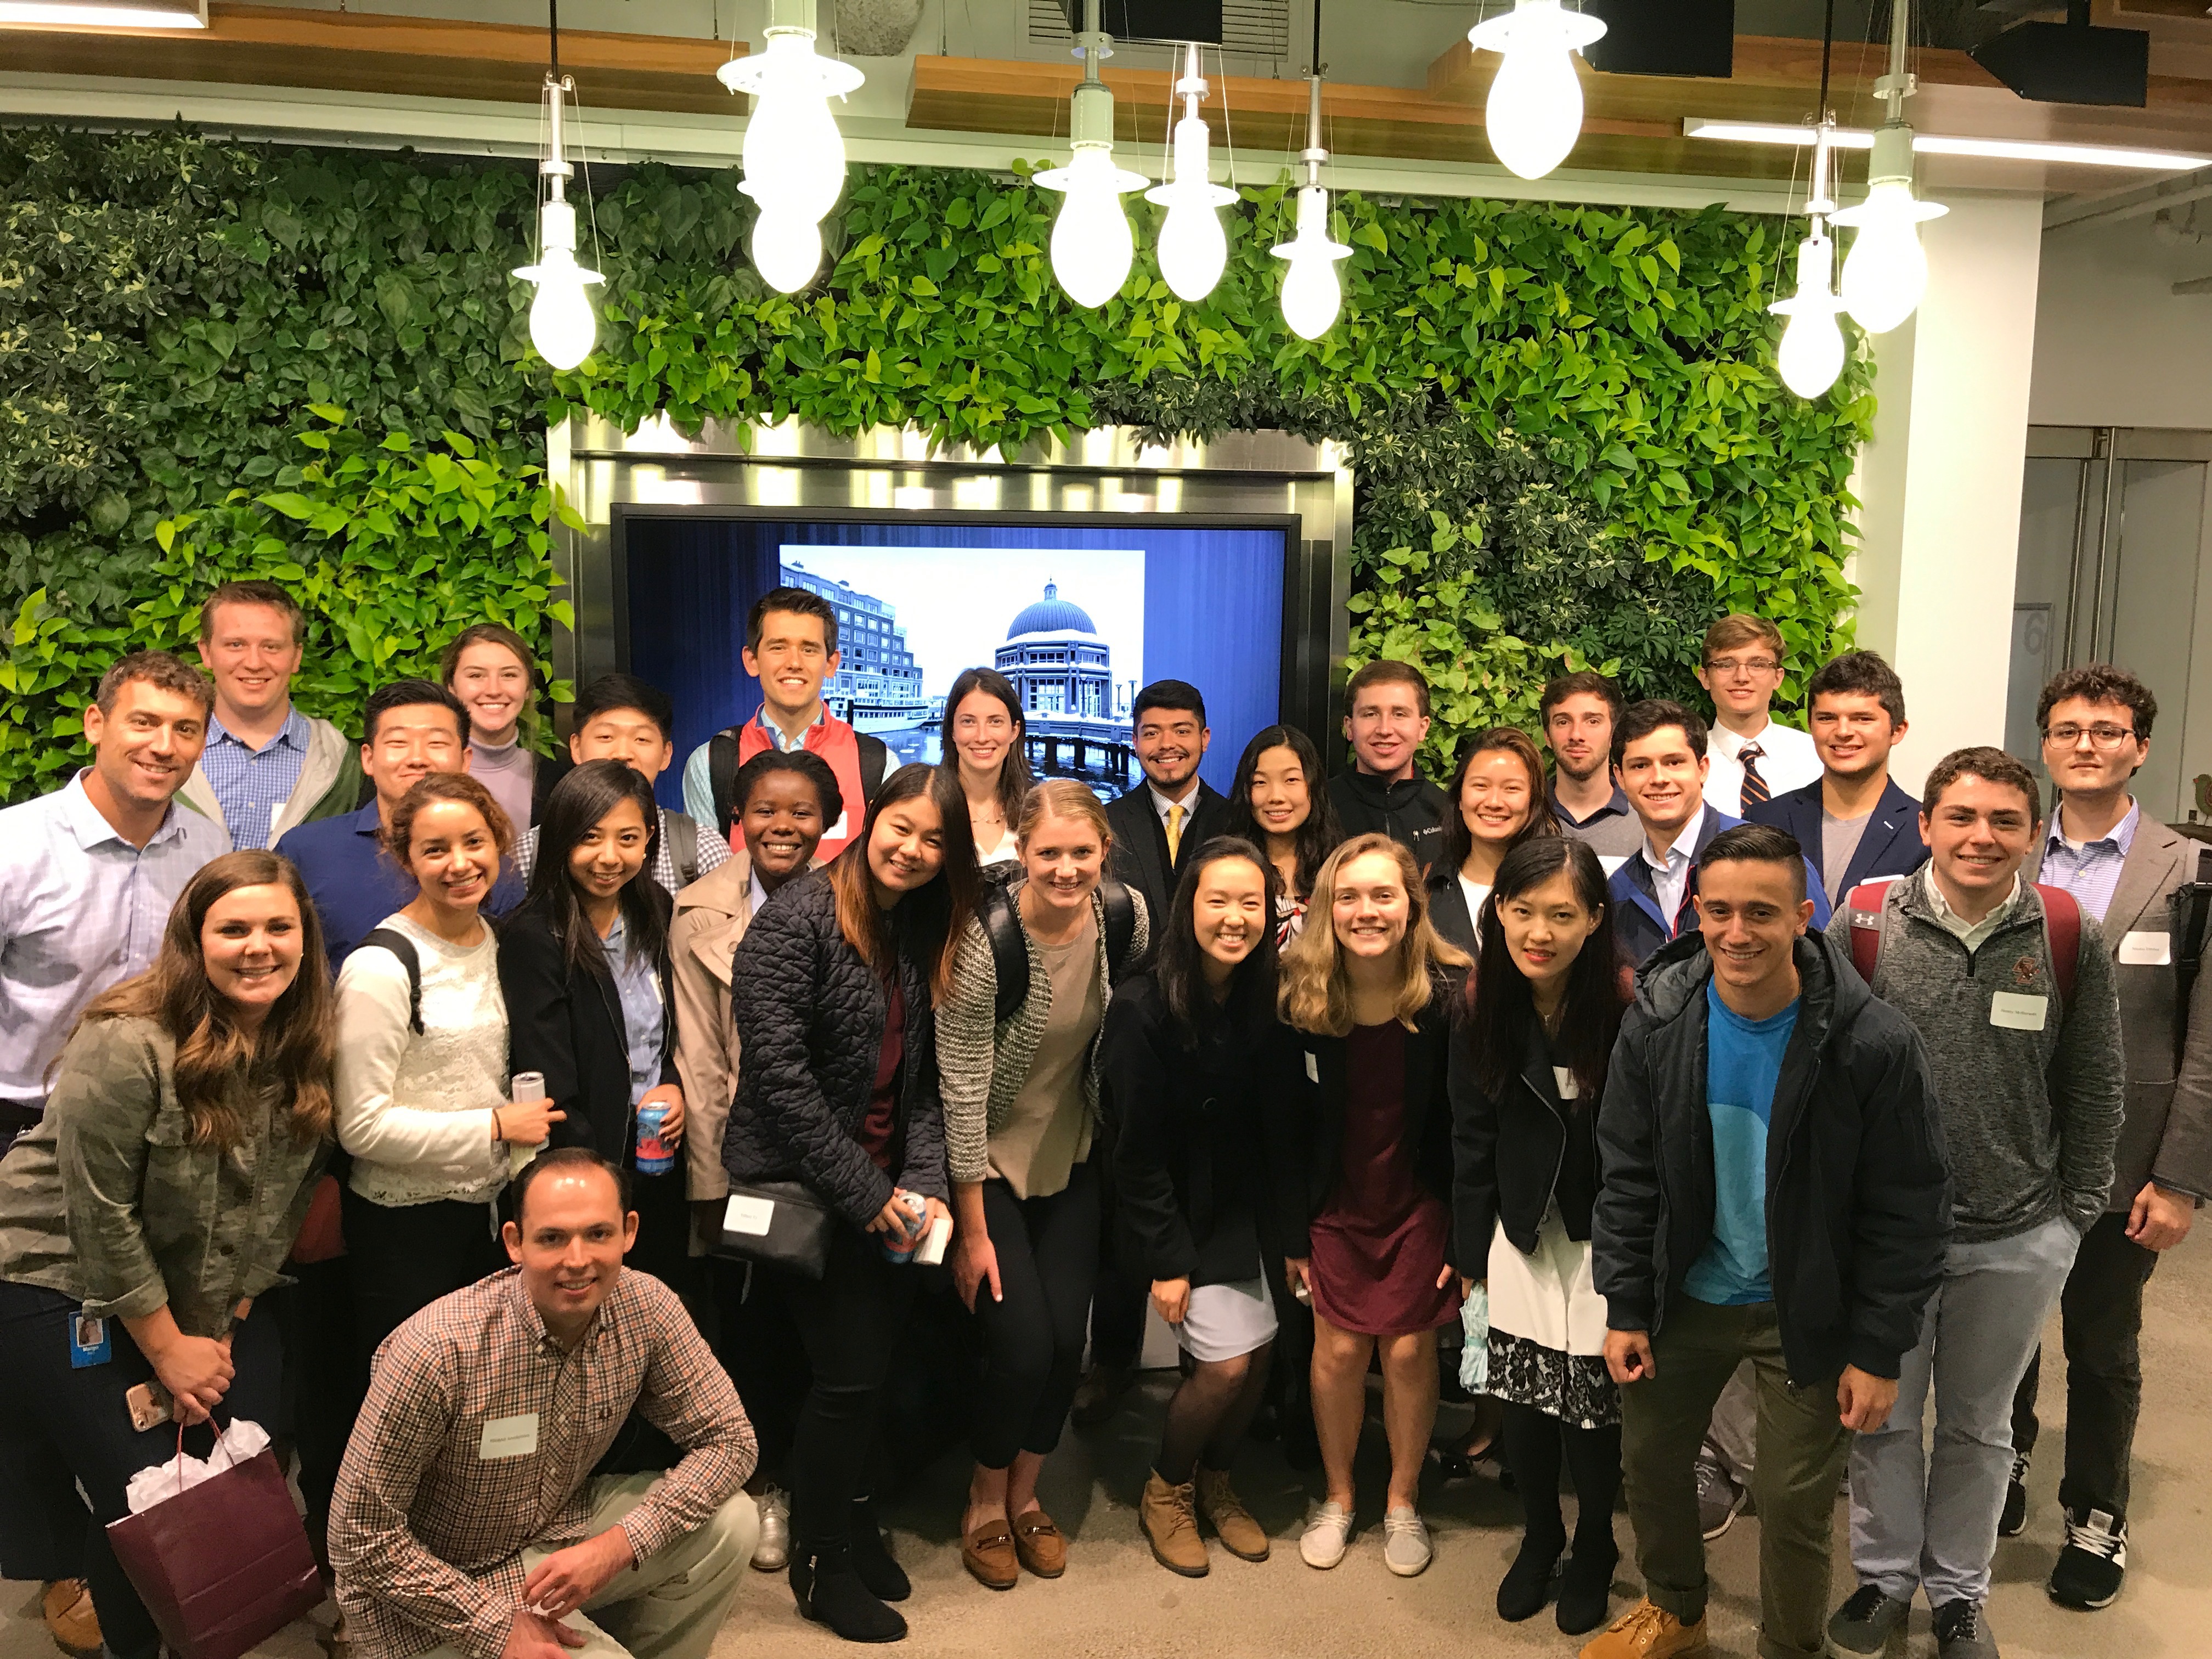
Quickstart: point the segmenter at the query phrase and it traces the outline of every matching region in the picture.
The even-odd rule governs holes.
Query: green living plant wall
[[[764,290],[742,251],[751,211],[735,176],[643,167],[603,177],[586,219],[589,257],[606,272],[599,348],[578,373],[553,375],[527,346],[528,289],[507,273],[527,259],[534,183],[524,166],[256,148],[177,129],[117,136],[24,127],[0,132],[0,618],[10,641],[0,673],[0,797],[34,793],[81,758],[78,714],[100,668],[131,643],[184,643],[196,595],[225,575],[270,574],[301,590],[312,629],[302,705],[349,725],[374,683],[428,666],[441,641],[470,621],[495,616],[545,646],[562,611],[546,539],[559,504],[542,472],[545,423],[580,409],[630,425],[665,410],[677,423],[797,416],[838,432],[913,422],[940,439],[1004,447],[1109,422],[1201,434],[1272,426],[1344,442],[1357,473],[1353,656],[1419,661],[1438,689],[1432,766],[1472,727],[1532,718],[1536,689],[1564,664],[1609,665],[1632,693],[1689,695],[1696,635],[1719,609],[1754,609],[1777,619],[1801,673],[1844,636],[1847,477],[1871,416],[1870,368],[1856,356],[1834,392],[1807,404],[1782,391],[1771,368],[1779,222],[1724,213],[1340,198],[1346,314],[1321,343],[1290,336],[1273,304],[1290,202],[1281,185],[1243,191],[1222,285],[1197,307],[1171,296],[1148,255],[1157,210],[1132,198],[1141,253],[1121,297],[1092,313],[1060,295],[1045,256],[1054,198],[1016,176],[890,167],[855,167],[818,283],[798,297]]]

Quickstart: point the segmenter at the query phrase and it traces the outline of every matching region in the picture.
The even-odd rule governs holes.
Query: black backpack
[[[2206,939],[2208,914],[2212,914],[2212,882],[2205,879],[2207,861],[2212,860],[2212,848],[2199,848],[2196,880],[2173,888],[2169,898],[2169,925],[2172,938],[2176,992],[2174,1041],[2177,1069],[2186,1046],[2191,1000],[2202,965]]]
[[[398,958],[405,971],[410,994],[410,1030],[416,1036],[424,1035],[422,1016],[422,983],[420,958],[413,941],[397,930],[380,927],[366,934],[356,947],[356,951],[374,945],[385,949]]]
[[[740,769],[740,726],[732,726],[718,732],[708,741],[710,789],[716,825],[726,841],[733,827],[733,804],[732,798],[736,775]],[[862,814],[876,795],[889,766],[889,749],[882,739],[870,734],[855,732],[863,799],[859,807]],[[845,803],[848,818],[854,811],[853,803]]]
[[[1017,898],[1006,884],[993,884],[987,888],[981,902],[980,919],[993,951],[996,981],[994,1023],[1002,1024],[1017,1012],[1025,1001],[1030,985],[1030,965],[1025,936],[1017,910]],[[1127,972],[1135,927],[1135,904],[1129,888],[1110,877],[1101,880],[1099,890],[1103,906],[1109,984],[1119,984]]]

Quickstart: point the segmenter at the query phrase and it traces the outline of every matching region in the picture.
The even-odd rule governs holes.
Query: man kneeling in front
[[[750,1561],[759,1522],[743,1486],[757,1462],[756,1437],[732,1386],[672,1290],[622,1264],[638,1228],[617,1170],[589,1150],[572,1147],[539,1156],[518,1176],[504,1243],[515,1266],[428,1305],[384,1342],[338,1477],[329,1533],[337,1596],[357,1659],[562,1659],[574,1649],[592,1659],[704,1659]],[[665,1474],[592,1475],[633,1408],[684,1450]]]

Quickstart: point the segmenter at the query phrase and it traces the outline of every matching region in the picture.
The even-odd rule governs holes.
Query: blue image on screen
[[[1248,737],[1280,718],[1285,529],[1200,526],[1157,516],[1125,527],[901,521],[720,520],[636,514],[624,521],[629,669],[668,692],[676,704],[675,763],[659,780],[663,803],[680,807],[683,759],[716,732],[753,717],[763,700],[740,656],[750,605],[776,585],[805,586],[829,599],[839,616],[840,669],[823,687],[832,714],[884,738],[896,762],[939,760],[944,700],[955,678],[969,666],[997,666],[1020,690],[1029,726],[1030,764],[1036,775],[1079,777],[1109,799],[1142,780],[1130,750],[1132,701],[1141,685],[1164,678],[1189,681],[1204,695],[1212,740],[1200,775],[1224,793]]]

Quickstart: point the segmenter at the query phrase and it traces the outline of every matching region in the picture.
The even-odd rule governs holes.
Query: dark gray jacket
[[[1911,1022],[1929,1049],[1950,1157],[1955,1236],[1961,1242],[1990,1241],[2027,1232],[2063,1212],[2083,1233],[2105,1210],[2124,1101],[2123,1052],[2112,966],[2096,921],[2084,913],[2071,1001],[2063,1006],[2050,957],[2041,896],[2026,880],[1995,931],[1972,952],[1937,917],[1926,893],[1926,875],[1917,873],[1889,885],[1879,916],[1883,935],[1872,990]],[[2029,1030],[1992,1024],[1993,997],[2000,992],[2048,999],[2043,1030]],[[1830,924],[1829,936],[1847,956],[1853,914],[1847,904]]]
[[[1948,1176],[1927,1054],[1909,1024],[1870,994],[1832,941],[1812,933],[1796,945],[1802,1003],[1772,1099],[1767,1147],[1766,1212],[1769,1264],[1784,1360],[1794,1383],[1826,1383],[1848,1363],[1874,1376],[1895,1378],[1902,1355],[1917,1344],[1923,1311],[1939,1279],[1948,1235]],[[1710,960],[1696,933],[1663,945],[1638,975],[1638,1000],[1626,1016],[1609,1066],[1598,1127],[1601,1179],[1592,1227],[1594,1277],[1613,1330],[1657,1332],[1684,1277],[1711,1239],[1716,1181],[1706,1073]]]

